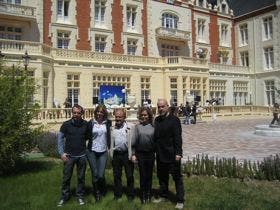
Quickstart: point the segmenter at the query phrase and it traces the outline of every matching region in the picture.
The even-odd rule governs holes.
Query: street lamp
[[[123,106],[125,107],[125,106],[127,102],[127,92],[125,88],[121,90],[123,91],[122,92],[125,96],[125,98],[123,102],[124,102]]]
[[[27,70],[27,66],[29,65],[30,57],[27,52],[27,50],[26,50],[24,55],[22,56],[24,64],[25,70],[26,72]]]

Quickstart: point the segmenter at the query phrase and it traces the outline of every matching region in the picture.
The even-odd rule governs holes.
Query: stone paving
[[[280,137],[274,137],[258,136],[254,134],[254,125],[270,124],[272,117],[261,117],[257,118],[247,117],[249,118],[237,119],[218,119],[215,121],[199,122],[194,125],[186,125],[182,124],[183,134],[183,148],[184,160],[189,156],[190,158],[194,157],[198,154],[208,154],[209,157],[235,157],[240,160],[244,160],[245,159],[254,161],[261,160],[266,157],[280,153]]]

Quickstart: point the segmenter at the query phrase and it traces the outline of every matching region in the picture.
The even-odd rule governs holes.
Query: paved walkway
[[[183,133],[183,146],[184,158],[190,157],[190,158],[194,157],[198,154],[208,154],[209,157],[235,157],[240,160],[246,159],[254,161],[259,160],[263,160],[263,158],[280,152],[280,137],[272,137],[258,136],[254,134],[254,126],[256,125],[269,124],[272,119],[271,117],[255,118],[248,117],[247,119],[218,119],[215,122],[211,121],[198,123],[194,125],[182,125]]]

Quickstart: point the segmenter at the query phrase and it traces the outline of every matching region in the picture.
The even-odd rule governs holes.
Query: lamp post
[[[30,58],[30,57],[27,52],[27,50],[26,50],[24,55],[22,56],[24,64],[25,70],[26,74],[27,72],[27,68],[29,64]]]
[[[123,91],[122,92],[125,96],[125,98],[123,102],[124,102],[123,107],[125,107],[127,102],[127,92],[125,88],[121,90]]]

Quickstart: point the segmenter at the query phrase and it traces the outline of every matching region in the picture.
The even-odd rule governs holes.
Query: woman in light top
[[[141,200],[142,204],[147,203],[151,201],[152,179],[153,169],[155,157],[154,138],[153,115],[152,110],[147,107],[142,107],[139,111],[139,121],[140,123],[136,125],[133,140],[134,144],[132,159],[133,162],[138,162],[140,176],[140,180]]]
[[[107,151],[110,146],[110,137],[111,139],[110,132],[111,122],[108,118],[108,113],[106,107],[103,105],[98,105],[94,111],[94,118],[88,122],[88,128],[90,132],[90,136],[88,144],[87,156],[91,171],[92,177],[93,191],[97,202],[102,198],[101,197],[105,195],[105,178],[104,176],[106,164],[108,156],[108,152]]]

